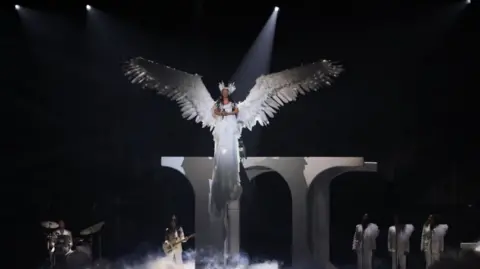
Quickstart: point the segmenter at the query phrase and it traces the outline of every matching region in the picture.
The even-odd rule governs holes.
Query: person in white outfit
[[[372,264],[373,252],[376,248],[376,240],[379,233],[379,229],[377,225],[373,223],[370,223],[368,214],[364,214],[364,215],[360,224],[356,225],[355,231],[353,239],[352,249],[356,252],[357,256],[357,269],[372,269]]]
[[[394,225],[389,227],[388,234],[388,250],[391,255],[392,259],[392,269],[396,269],[400,266],[400,269],[406,269],[407,265],[407,256],[410,250],[410,237],[414,230],[414,226],[411,224],[404,224],[399,221],[398,215],[394,215]]]
[[[166,253],[167,257],[177,264],[183,264],[182,253],[183,253],[182,244],[185,240],[184,232],[183,231],[182,227],[177,227],[175,214],[171,219],[170,226],[170,227],[166,229],[165,242],[169,244],[171,244],[170,245],[172,249],[169,253]]]
[[[70,231],[65,228],[65,222],[62,220],[58,220],[59,228],[54,231],[53,234],[56,241],[59,241],[59,237],[65,240],[64,246],[65,250],[64,249],[65,253],[66,253],[70,251],[73,245],[73,241],[72,234]],[[52,250],[52,252],[55,251],[55,245],[54,243]]]
[[[444,250],[444,238],[448,230],[448,225],[444,224],[437,224],[436,216],[430,215],[425,223],[423,227],[421,241],[421,251],[423,251],[425,255],[426,267],[427,269],[433,264],[440,259],[440,255]]]

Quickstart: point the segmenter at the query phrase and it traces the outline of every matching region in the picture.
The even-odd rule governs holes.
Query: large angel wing
[[[181,108],[183,118],[190,120],[194,119],[197,123],[201,122],[203,127],[208,127],[213,128],[215,123],[212,111],[215,102],[209,93],[200,76],[195,74],[191,74],[165,66],[143,58],[137,57],[126,62],[124,68],[125,74],[132,83],[142,85],[142,87],[154,90],[159,94],[167,97],[177,102]]]
[[[342,67],[326,60],[322,60],[311,64],[289,69],[257,78],[256,83],[245,100],[238,105],[239,111],[238,118],[245,128],[251,129],[258,123],[263,126],[269,123],[268,117],[273,118],[278,109],[285,104],[291,102],[295,101],[299,94],[303,95],[311,91],[315,91],[324,86],[329,86],[338,75],[343,71]]]

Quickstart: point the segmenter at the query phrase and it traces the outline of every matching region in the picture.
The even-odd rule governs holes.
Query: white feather
[[[268,118],[273,118],[277,110],[285,104],[295,101],[300,93],[303,95],[309,92],[318,90],[322,86],[326,86],[330,85],[334,78],[338,76],[343,70],[342,66],[335,65],[328,61],[321,61],[291,69],[289,69],[257,78],[255,86],[250,91],[246,99],[238,105],[239,111],[238,118],[245,128],[252,129],[258,123],[262,126],[268,125],[269,121]]]
[[[444,237],[446,234],[448,230],[448,225],[446,224],[441,224],[436,227],[435,228],[434,230],[436,235],[439,236]]]
[[[377,225],[373,223],[370,223],[365,230],[365,236],[372,237],[372,238],[376,238],[377,237],[379,233],[379,229]]]
[[[406,224],[405,227],[405,233],[408,238],[409,238],[414,231],[415,229],[413,225],[411,224]]]
[[[181,109],[182,117],[188,120],[194,120],[198,123],[202,122],[202,127],[208,127],[213,128],[216,122],[211,110],[215,102],[211,97],[200,76],[191,74],[166,66],[138,57],[128,61],[125,66],[125,74],[133,84],[141,84],[143,88],[155,90],[157,93],[177,102]]]

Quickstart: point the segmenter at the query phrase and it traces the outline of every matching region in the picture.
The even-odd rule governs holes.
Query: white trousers
[[[174,262],[174,263],[179,264],[183,264],[182,253],[182,248],[174,248],[168,255],[167,253],[167,258]]]
[[[399,253],[397,254],[394,252],[391,253],[392,261],[392,269],[397,269],[397,266],[401,267],[399,268],[402,269],[406,269],[406,257],[405,253]],[[395,257],[396,256],[398,257]]]
[[[366,249],[364,250],[358,250],[357,253],[357,269],[372,269],[372,250],[368,250]]]
[[[434,263],[440,259],[440,253],[435,251],[433,252],[432,252],[429,250],[425,251],[424,251],[426,263],[426,267],[427,269]]]

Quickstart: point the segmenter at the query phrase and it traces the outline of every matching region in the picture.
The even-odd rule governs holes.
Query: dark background
[[[6,164],[2,198],[6,202],[3,216],[18,253],[29,249],[29,259],[14,259],[33,267],[42,258],[42,231],[38,221],[63,219],[74,233],[104,219],[104,255],[111,259],[157,249],[171,214],[176,214],[187,233],[194,232],[194,201],[188,181],[177,172],[160,166],[160,156],[212,156],[213,143],[208,131],[181,118],[177,105],[129,83],[122,74],[119,64],[131,57],[142,56],[192,73],[201,73],[213,96],[217,97],[216,82],[230,78],[276,4],[280,7],[273,53],[271,71],[279,71],[321,57],[343,62],[347,71],[331,90],[322,90],[283,108],[268,127],[244,133],[244,141],[251,156],[365,156],[366,160],[379,162],[379,174],[344,174],[332,186],[332,258],[335,264],[352,264],[355,256],[350,253],[352,230],[364,212],[369,212],[384,232],[390,224],[394,210],[418,228],[412,238],[412,246],[418,245],[421,225],[430,212],[440,213],[451,228],[447,237],[448,246],[457,247],[459,242],[479,238],[478,128],[478,2],[467,6],[462,1],[291,1],[291,2],[163,1],[163,2],[92,2],[88,3],[104,12],[95,17],[86,15],[85,3],[60,1],[12,3],[8,8],[1,7],[3,120]],[[242,198],[242,247],[252,257],[284,260],[288,265],[291,220],[283,216],[292,209],[284,182],[275,173],[265,175],[246,185],[249,195]],[[12,4],[21,4],[32,9],[19,16]],[[378,245],[382,248],[387,243],[382,233]],[[379,250],[378,256],[386,258],[385,250]]]

